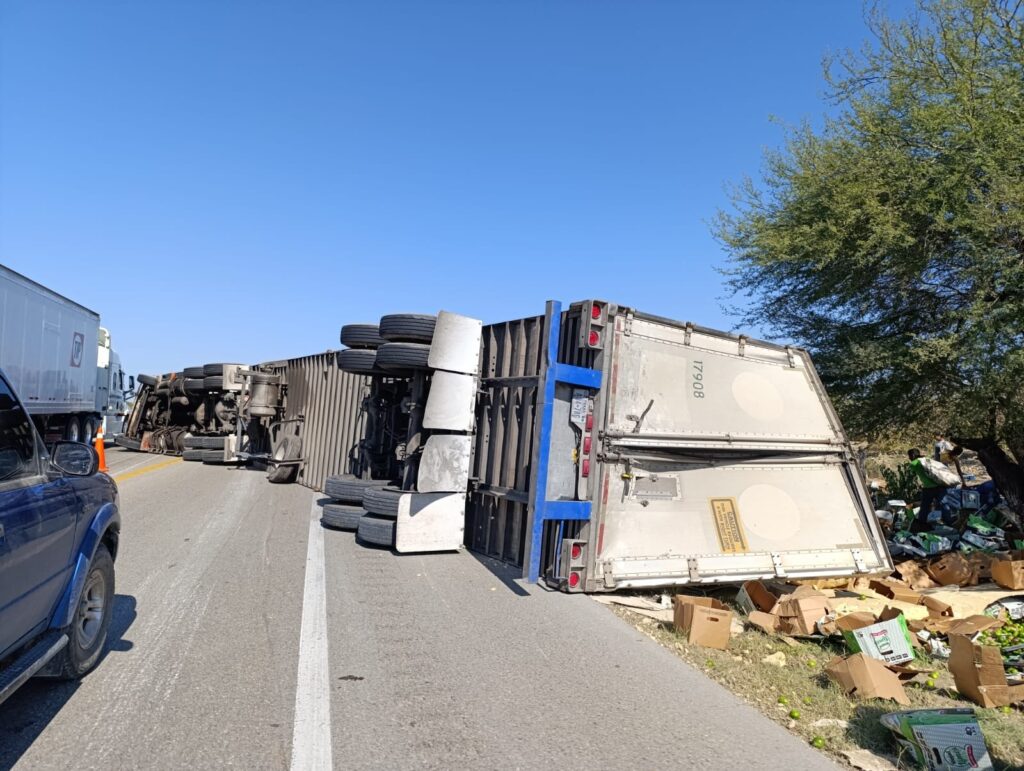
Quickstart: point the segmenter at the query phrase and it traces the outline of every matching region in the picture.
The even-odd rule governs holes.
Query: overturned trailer
[[[463,540],[468,548],[520,567],[528,580],[542,579],[567,591],[609,591],[621,588],[709,583],[773,577],[802,578],[882,573],[891,570],[891,562],[847,438],[806,352],[674,321],[602,301],[586,301],[565,309],[551,301],[543,314],[482,327],[468,426],[469,450]],[[437,488],[432,476],[426,490],[415,474],[393,483],[390,492],[415,508],[415,496]],[[431,431],[429,424],[411,453],[426,453],[435,437],[448,442],[453,426]],[[363,516],[380,517],[379,493],[373,494]],[[436,401],[438,372],[429,372],[427,393]],[[401,516],[393,529],[394,544],[400,544]],[[447,400],[463,400],[465,389],[454,389]],[[348,470],[370,477],[356,465]]]
[[[271,481],[296,481],[336,499],[325,510],[324,524],[357,531],[360,540],[410,553],[467,547],[520,568],[525,578],[577,592],[735,581],[757,578],[811,578],[886,573],[893,569],[850,445],[806,352],[670,320],[604,301],[590,300],[567,307],[550,301],[542,314],[489,325],[453,313],[385,315],[379,324],[350,324],[341,329],[346,350],[246,366],[224,364],[218,379],[174,385],[175,378],[159,379],[150,398],[154,420],[189,424],[139,431],[141,412],[130,421],[140,447],[200,448],[205,462],[266,462]]]

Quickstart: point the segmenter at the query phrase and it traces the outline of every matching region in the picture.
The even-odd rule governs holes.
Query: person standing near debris
[[[916,448],[912,448],[907,451],[910,462],[910,467],[922,486],[921,503],[915,520],[911,526],[911,532],[917,533],[928,529],[928,516],[935,505],[940,502],[949,490],[949,486],[935,479],[926,469],[921,461],[921,452]]]
[[[953,451],[954,446],[950,441],[945,438],[943,434],[937,433],[936,432],[933,455],[934,460],[942,462],[947,462],[943,459],[943,455],[947,455]]]

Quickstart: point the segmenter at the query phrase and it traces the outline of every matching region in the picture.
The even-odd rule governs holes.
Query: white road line
[[[316,498],[312,501],[304,588],[291,761],[291,771],[329,771],[332,767],[330,699],[326,613],[325,567],[323,531],[319,521],[319,507]]]

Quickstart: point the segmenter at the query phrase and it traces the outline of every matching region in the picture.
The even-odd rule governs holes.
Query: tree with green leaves
[[[834,109],[820,131],[805,125],[789,130],[784,148],[767,153],[762,180],[743,182],[734,193],[732,211],[718,213],[713,230],[731,258],[726,271],[734,296],[747,301],[741,320],[809,348],[847,426],[854,435],[871,438],[894,433],[942,431],[976,452],[1018,515],[1024,515],[1024,0],[923,0],[912,17],[893,21],[873,5],[866,14],[872,39],[863,49],[825,62],[826,79]]]

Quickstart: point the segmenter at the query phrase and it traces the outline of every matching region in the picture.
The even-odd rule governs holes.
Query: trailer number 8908
[[[691,382],[691,390],[694,398],[703,399],[705,395],[703,379],[703,365],[702,361],[693,361],[693,368],[691,373],[692,377]]]

